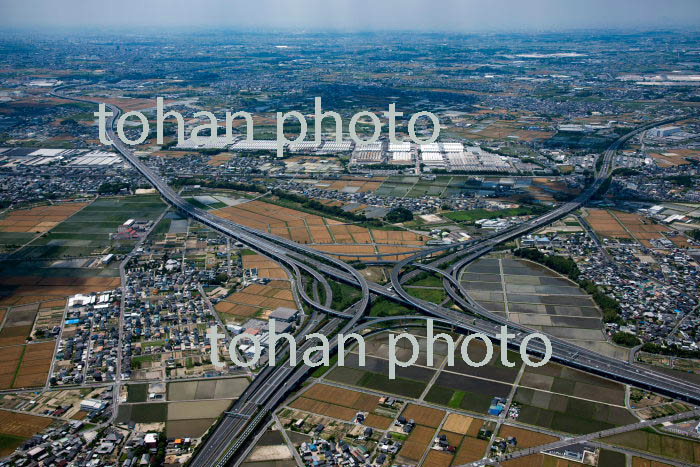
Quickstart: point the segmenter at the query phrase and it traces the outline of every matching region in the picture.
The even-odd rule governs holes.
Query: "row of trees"
[[[700,358],[700,351],[696,350],[687,350],[680,347],[676,346],[665,347],[658,344],[650,343],[646,343],[642,346],[641,350],[645,352],[664,355],[673,356],[684,358]]]
[[[554,255],[547,255],[534,248],[521,248],[514,251],[515,255],[544,265],[553,270],[563,275],[565,275],[574,281],[578,281],[579,277],[581,273],[575,262],[571,258]]]

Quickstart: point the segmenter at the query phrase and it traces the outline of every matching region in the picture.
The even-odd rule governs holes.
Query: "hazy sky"
[[[553,30],[591,28],[665,28],[686,27],[697,28],[700,23],[700,0],[377,0],[149,0],[0,0],[0,25],[5,27],[48,26],[66,27],[125,26],[152,26],[160,29],[175,26],[215,26],[263,29],[290,29],[301,30],[324,29],[357,30],[426,30],[466,32],[492,30]]]

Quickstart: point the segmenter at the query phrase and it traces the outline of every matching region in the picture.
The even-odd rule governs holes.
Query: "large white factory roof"
[[[395,161],[410,161],[412,160],[412,156],[411,152],[403,152],[395,151],[397,152],[392,152],[392,160]]]
[[[389,143],[388,147],[388,151],[393,152],[407,152],[411,151],[411,143],[409,142],[398,142],[396,143]]]

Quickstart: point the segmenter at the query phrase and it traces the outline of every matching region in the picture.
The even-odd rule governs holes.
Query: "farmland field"
[[[257,276],[260,278],[275,279],[280,279],[284,280],[287,279],[287,274],[278,263],[261,255],[254,254],[252,255],[245,255],[242,257],[243,267],[246,269],[254,268],[258,270]]]
[[[536,329],[616,358],[627,358],[627,350],[609,343],[603,332],[602,314],[591,297],[568,279],[538,264],[520,259],[487,257],[476,261],[466,268],[460,279],[472,298],[485,308],[520,324]]]
[[[519,421],[525,423],[567,433],[580,434],[598,431],[616,426],[638,422],[637,418],[627,411],[624,407],[609,405],[552,393],[524,388],[518,388],[514,400],[521,408]]]
[[[5,233],[42,233],[47,232],[87,206],[90,203],[78,202],[70,203],[42,206],[26,209],[22,209],[11,211],[3,215],[0,219],[0,232]],[[25,239],[28,237],[20,237],[20,239]]]
[[[392,381],[383,374],[368,372],[365,373],[357,384],[359,386],[374,390],[407,397],[418,398],[426,386],[426,382],[417,381],[398,377]]]
[[[385,374],[388,374],[389,365],[388,360],[381,358],[367,355],[365,359],[364,365],[360,365],[359,360],[359,355],[355,353],[350,353],[345,358],[345,367]],[[424,367],[417,364],[406,367],[396,367],[396,377],[418,380],[421,381],[428,381],[436,371],[433,369]],[[403,358],[401,351],[397,348],[397,358]]]
[[[228,398],[234,398],[239,396],[249,384],[247,378],[223,378],[210,380],[179,382],[172,382],[168,384],[167,393],[167,401],[198,400]]]
[[[458,449],[454,460],[453,465],[459,465],[475,461],[480,459],[484,456],[488,443],[487,441],[469,437],[465,437]]]
[[[353,420],[358,412],[367,412],[365,425],[384,430],[391,426],[393,418],[387,417],[383,411],[379,409],[379,397],[369,394],[319,383],[311,387],[289,405],[291,408],[348,421]]]
[[[522,449],[547,444],[558,440],[560,438],[535,431],[507,425],[503,425],[497,435],[502,438],[514,437],[518,440],[517,449]]]
[[[358,411],[370,412],[376,409],[379,402],[379,397],[361,392],[336,387],[323,384],[316,384],[304,393],[305,397],[320,401],[336,404],[352,408]]]
[[[442,451],[433,450],[431,449],[426,458],[425,464],[426,466],[445,467],[449,467],[453,460],[454,456],[450,453]]]
[[[339,419],[347,421],[351,421],[356,415],[357,411],[351,408],[337,405],[307,398],[305,397],[300,397],[289,405],[291,408]]]
[[[145,384],[132,384],[127,386],[128,390],[127,402],[146,402],[148,395],[148,384],[144,383]]]
[[[652,460],[640,458],[636,456],[632,458],[632,467],[674,467],[670,464],[669,464]],[[605,467],[604,465],[600,467]],[[620,464],[615,464],[618,465]]]
[[[0,410],[0,420],[3,420],[0,424],[0,456],[5,456],[10,454],[25,440],[30,438],[50,426],[53,421],[51,418]]]
[[[622,239],[633,239],[640,243],[646,247],[652,247],[650,240],[655,239],[663,239],[667,237],[664,234],[671,232],[669,228],[665,226],[657,224],[639,214],[616,211],[597,209],[589,209],[587,218],[586,219],[591,226],[600,236],[604,237]],[[672,241],[676,242],[683,237],[669,237]]]
[[[43,386],[46,382],[50,368],[55,346],[55,342],[51,341],[50,342],[27,344],[22,357],[13,386],[15,388]]]
[[[417,405],[413,404],[409,404],[404,411],[402,415],[407,419],[414,419],[417,424],[435,428],[439,426],[445,415],[444,411],[427,407]]]
[[[622,464],[626,462],[626,458],[625,454],[619,452],[606,449],[602,449],[599,456],[598,463],[598,467],[615,467]],[[640,467],[635,465],[633,459],[633,466]],[[645,467],[651,467],[650,465]]]
[[[15,268],[15,275],[8,270],[0,271],[0,306],[13,306],[41,301],[62,300],[68,296],[80,293],[87,293],[111,290],[120,285],[119,277],[109,277],[118,274],[118,270],[106,268],[101,270],[95,270],[40,268],[33,267],[31,271]]]
[[[443,429],[447,431],[464,435],[474,432],[471,429],[472,425],[476,425],[481,426],[481,420],[476,421],[471,417],[455,413],[451,413],[448,417],[443,426]],[[471,435],[475,437],[475,434]]]
[[[627,447],[663,456],[696,465],[700,463],[700,442],[673,436],[665,436],[651,431],[643,430],[637,430],[602,439],[606,442],[615,445]]]
[[[150,195],[138,195],[120,198],[100,198],[79,210],[66,219],[50,228],[46,234],[33,241],[18,253],[23,258],[40,259],[54,259],[58,258],[106,254],[110,248],[110,234],[117,232],[117,228],[127,220],[133,218],[141,220],[155,219],[163,210],[165,206],[158,196]],[[124,240],[124,243],[133,244],[133,240]]]
[[[55,345],[54,340],[49,342],[33,343],[0,348],[3,354],[3,360],[0,364],[0,389],[32,387],[42,386],[46,383]]]
[[[624,406],[625,390],[622,384],[582,372],[554,363],[550,363],[540,368],[528,367],[520,381],[520,388],[529,388],[578,397],[589,400],[620,406]]]
[[[421,236],[408,231],[371,229],[326,218],[313,214],[257,200],[212,211],[216,215],[245,225],[281,236],[299,243],[312,245],[320,250],[333,254],[348,253],[348,254],[399,253],[424,245],[425,239]]]
[[[223,314],[222,318],[243,319],[255,317],[265,318],[278,307],[297,308],[291,288],[291,282],[284,280],[274,280],[264,284],[252,284],[239,291],[235,292],[216,304],[215,308],[218,312]]]
[[[533,215],[535,212],[531,209],[524,207],[519,208],[511,208],[491,211],[484,209],[473,209],[466,211],[456,211],[443,214],[443,216],[457,222],[473,222],[480,219],[493,219],[507,217]]]
[[[422,457],[426,450],[432,442],[434,437],[435,430],[436,429],[418,425],[413,430],[405,442],[398,455],[400,460],[405,459],[409,461],[419,461]]]
[[[227,399],[222,399],[218,400],[211,400],[180,402],[171,402],[167,404],[167,416],[168,420],[183,420],[207,418],[215,418],[222,414],[231,405],[232,401]]]
[[[168,420],[166,423],[166,434],[169,438],[200,437],[211,427],[216,420],[215,418],[204,418],[200,419],[174,420]]]
[[[144,423],[165,422],[167,418],[168,408],[166,403],[139,403],[135,404],[121,404],[116,419],[118,422],[125,423],[132,421],[136,423]]]

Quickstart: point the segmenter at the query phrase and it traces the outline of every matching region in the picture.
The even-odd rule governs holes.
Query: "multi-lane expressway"
[[[494,338],[503,323],[517,334],[510,344],[517,346],[532,330],[503,320],[475,304],[455,279],[460,268],[465,264],[489,252],[497,245],[511,240],[554,221],[577,209],[597,191],[609,176],[615,151],[627,140],[640,132],[677,119],[667,119],[648,124],[617,140],[603,155],[603,162],[592,185],[577,198],[544,215],[486,238],[456,246],[443,246],[424,249],[397,263],[392,271],[390,288],[366,281],[359,272],[341,260],[283,238],[234,223],[192,206],[175,192],[134,155],[132,151],[115,136],[114,123],[122,111],[115,106],[108,105],[114,115],[108,121],[107,133],[115,149],[148,180],[174,208],[215,230],[239,240],[288,266],[299,276],[302,271],[327,289],[324,275],[355,285],[361,289],[361,299],[347,310],[334,310],[328,306],[328,293],[324,305],[305,295],[299,279],[297,285],[302,299],[315,309],[334,316],[318,330],[316,320],[310,320],[299,334],[298,360],[311,343],[302,338],[314,330],[328,336],[357,331],[381,320],[358,325],[368,305],[371,293],[405,304],[465,332],[480,332]],[[237,453],[238,449],[277,405],[308,373],[309,367],[303,364],[296,367],[286,364],[273,367],[267,366],[261,371],[208,438],[191,465],[224,465]],[[554,359],[567,365],[613,378],[695,403],[700,403],[700,390],[697,386],[610,358],[551,337]],[[432,267],[457,259],[446,271],[453,294],[462,298],[458,302],[471,316],[411,297],[403,288],[402,283],[416,272],[402,273],[403,268],[443,253],[448,253],[431,263]],[[542,354],[545,348],[532,340],[529,349],[534,354]],[[60,97],[91,102],[95,101],[61,94]],[[334,336],[332,346],[338,342]]]

